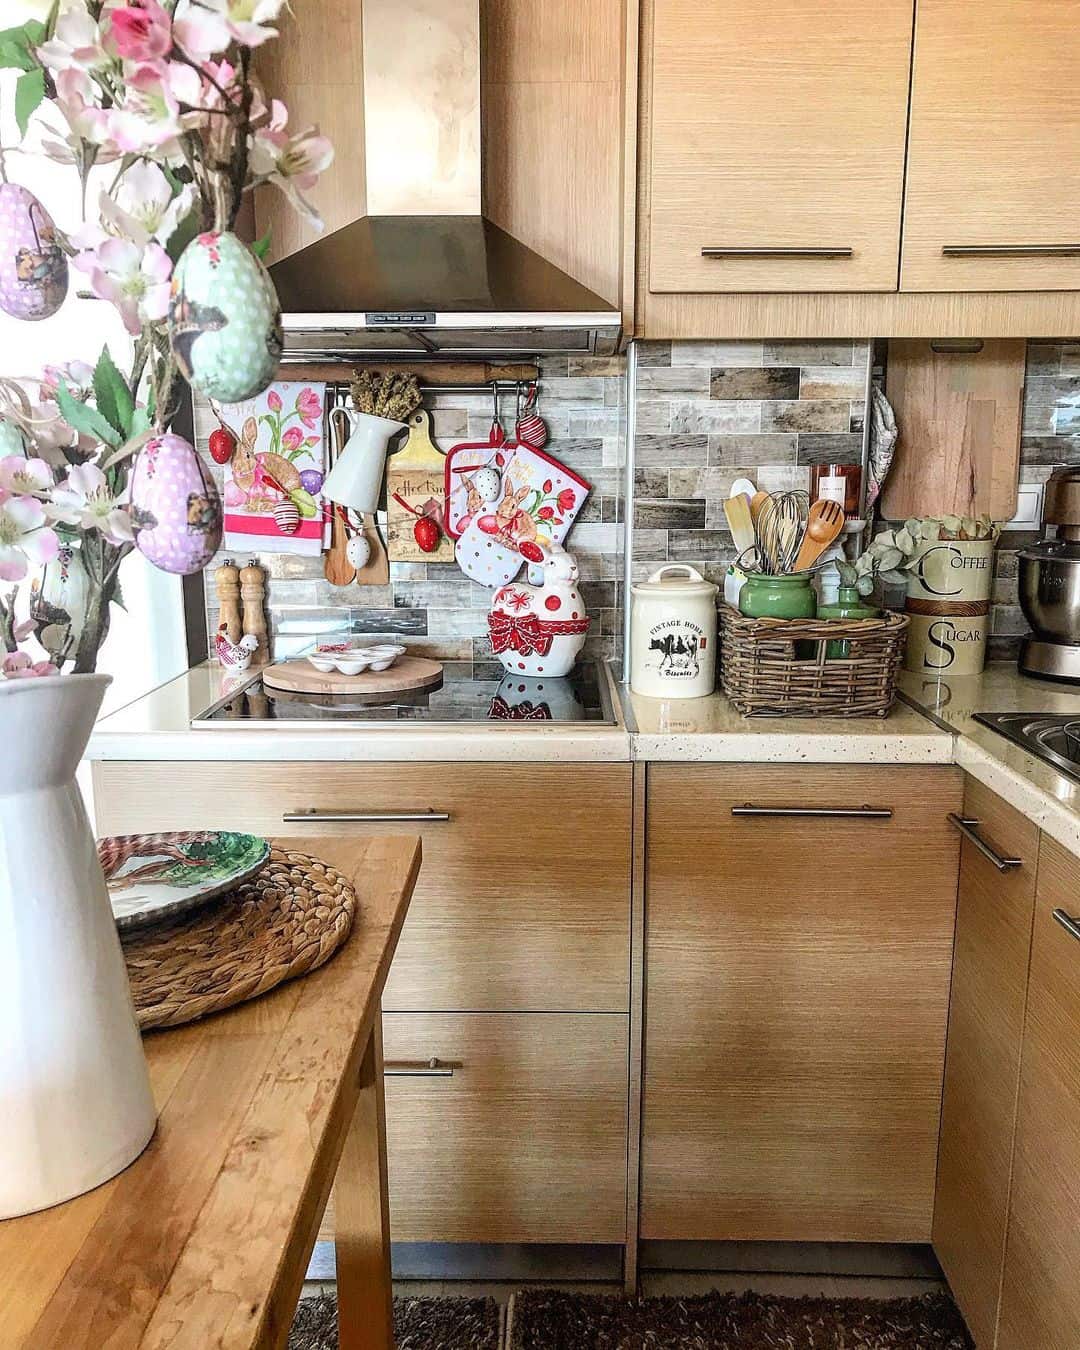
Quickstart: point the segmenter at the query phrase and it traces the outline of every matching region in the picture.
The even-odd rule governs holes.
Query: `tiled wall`
[[[491,661],[485,619],[492,592],[464,577],[455,564],[393,563],[388,587],[332,587],[323,577],[323,559],[267,553],[259,556],[269,574],[269,604],[276,656],[288,656],[334,634],[396,635],[418,654],[446,659]],[[622,562],[617,518],[625,392],[624,359],[552,357],[543,360],[540,411],[549,425],[550,439],[545,449],[591,482],[593,490],[575,524],[570,540],[582,574],[581,590],[593,621],[586,650],[606,657],[617,648],[616,588]],[[490,394],[428,396],[436,443],[446,451],[462,440],[486,440],[493,416]],[[227,555],[224,549],[207,574],[207,625],[212,637],[218,626],[217,599],[211,571]],[[209,407],[195,410],[200,447],[217,424]],[[511,398],[505,398],[502,412],[509,433],[515,416]]]
[[[848,341],[708,342],[643,342],[639,350],[633,556],[634,579],[643,579],[666,561],[688,562],[719,585],[735,551],[722,509],[734,479],[746,475],[763,490],[808,489],[811,464],[860,462],[869,343]]]
[[[1032,340],[1028,345],[1021,447],[1021,480],[1027,482],[1044,481],[1058,464],[1080,464],[1080,340],[1058,341]],[[1017,602],[1017,549],[1038,536],[1006,532],[996,554],[996,570],[991,629],[990,658],[1013,657],[1028,627]]]

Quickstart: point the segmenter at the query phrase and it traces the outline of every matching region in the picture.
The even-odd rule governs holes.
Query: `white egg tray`
[[[347,676],[357,675],[367,670],[379,672],[389,669],[406,650],[405,646],[394,644],[379,644],[367,647],[322,646],[307,654],[307,661],[321,673],[337,672]]]

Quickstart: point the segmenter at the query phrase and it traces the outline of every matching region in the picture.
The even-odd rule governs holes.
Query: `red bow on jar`
[[[488,623],[493,653],[497,655],[509,649],[527,656],[532,654],[547,655],[552,645],[552,636],[535,614],[520,617],[512,616],[500,610],[488,614]]]

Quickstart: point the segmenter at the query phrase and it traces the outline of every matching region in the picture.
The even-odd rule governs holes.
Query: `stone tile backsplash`
[[[812,464],[860,462],[866,380],[872,345],[863,341],[688,341],[639,343],[632,573],[641,580],[667,561],[688,561],[719,584],[735,551],[722,509],[735,477],[748,476],[765,490],[808,488]],[[330,634],[398,634],[416,653],[478,662],[480,670],[490,661],[485,621],[490,592],[463,577],[453,565],[392,564],[389,586],[333,588],[323,578],[322,559],[266,554],[276,654],[289,655]],[[622,567],[622,476],[625,364],[622,358],[553,358],[543,360],[541,410],[550,427],[549,451],[589,479],[594,489],[569,539],[581,567],[584,595],[594,622],[587,650],[604,658],[620,651]],[[1023,480],[1044,480],[1059,463],[1080,463],[1080,340],[1029,342],[1021,452]],[[997,556],[991,647],[992,656],[1012,656],[1026,627],[1017,603],[1017,549],[1028,537],[1007,532]],[[486,439],[491,417],[490,396],[446,394],[429,399],[437,442],[445,449],[462,439]],[[217,629],[216,591],[207,577],[207,624],[211,636]],[[196,409],[200,445],[216,424],[206,406]]]
[[[735,552],[722,507],[736,478],[749,476],[762,490],[809,489],[811,464],[860,462],[865,384],[871,350],[868,342],[643,342],[639,348],[632,576],[642,580],[666,561],[690,562],[719,585]]]

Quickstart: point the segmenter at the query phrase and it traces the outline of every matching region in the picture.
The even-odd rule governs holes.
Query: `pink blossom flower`
[[[0,493],[19,495],[28,495],[46,493],[53,483],[52,473],[47,463],[41,458],[25,458],[16,455],[0,458]]]
[[[193,185],[186,185],[174,196],[172,187],[163,170],[150,160],[138,160],[123,173],[113,195],[102,192],[99,203],[102,220],[111,232],[145,246],[153,238],[164,245],[193,207],[195,192]],[[73,237],[78,246],[94,248],[103,240],[85,240]]]
[[[282,441],[283,446],[289,453],[294,452],[300,448],[304,442],[303,432],[300,427],[292,426],[283,434]]]
[[[277,35],[277,30],[267,25],[275,20],[285,5],[285,0],[200,0],[199,6],[191,8],[176,24],[177,39],[186,51],[197,59],[223,51],[233,40],[247,47],[257,47]]]
[[[67,0],[57,17],[52,38],[37,49],[38,57],[46,68],[55,74],[75,68],[84,71],[103,69],[111,65],[111,58],[102,43],[98,25],[88,12],[83,0]]]
[[[60,674],[58,667],[47,661],[34,662],[32,657],[27,652],[17,652],[6,655],[0,667],[0,674],[9,679],[34,678]]]
[[[156,60],[167,55],[172,47],[172,20],[157,0],[128,0],[127,4],[109,10],[105,17],[104,43],[107,49],[122,59],[142,63]]]
[[[41,389],[43,399],[55,399],[61,380],[65,382],[70,392],[77,398],[88,395],[92,389],[93,369],[89,364],[76,360],[61,366],[48,365],[44,367]]]
[[[141,154],[154,149],[167,153],[171,145],[184,130],[198,123],[202,115],[189,110],[198,106],[202,87],[199,72],[182,63],[157,61],[140,65],[125,78],[123,104],[111,112],[108,125],[111,136],[123,152]],[[186,105],[189,111],[184,112],[181,105]]]
[[[269,409],[275,413],[280,413],[283,408],[283,402],[276,390],[271,390],[267,397],[267,404]]]
[[[321,401],[317,393],[309,387],[305,387],[298,396],[296,403],[296,410],[305,426],[310,430],[315,428],[322,413],[322,406]]]
[[[48,525],[44,506],[36,498],[28,496],[16,496],[0,491],[0,581],[19,582],[28,574],[30,564],[41,565],[54,560],[59,550],[59,540],[54,530]]]
[[[114,494],[103,471],[95,464],[72,466],[65,481],[51,493],[50,511],[55,520],[77,527],[84,531],[99,530],[111,544],[120,544],[133,541],[134,533],[129,511],[118,496]]]
[[[316,187],[320,174],[334,161],[334,148],[329,139],[319,134],[317,126],[291,136],[285,131],[289,112],[281,100],[273,100],[269,121],[253,133],[250,150],[250,169],[257,183],[271,182],[283,191],[299,212],[318,228],[322,225],[320,216],[302,194]]]
[[[168,310],[172,264],[166,252],[156,243],[151,242],[144,248],[128,240],[109,239],[95,250],[80,252],[75,259],[75,265],[89,274],[92,287],[96,295],[114,304],[120,312],[129,333],[139,335],[144,324],[164,319]]]
[[[55,76],[56,94],[54,101],[67,122],[73,136],[78,140],[105,147],[109,145],[109,115],[98,103],[100,91],[92,79],[82,69],[72,68],[60,72]]]

